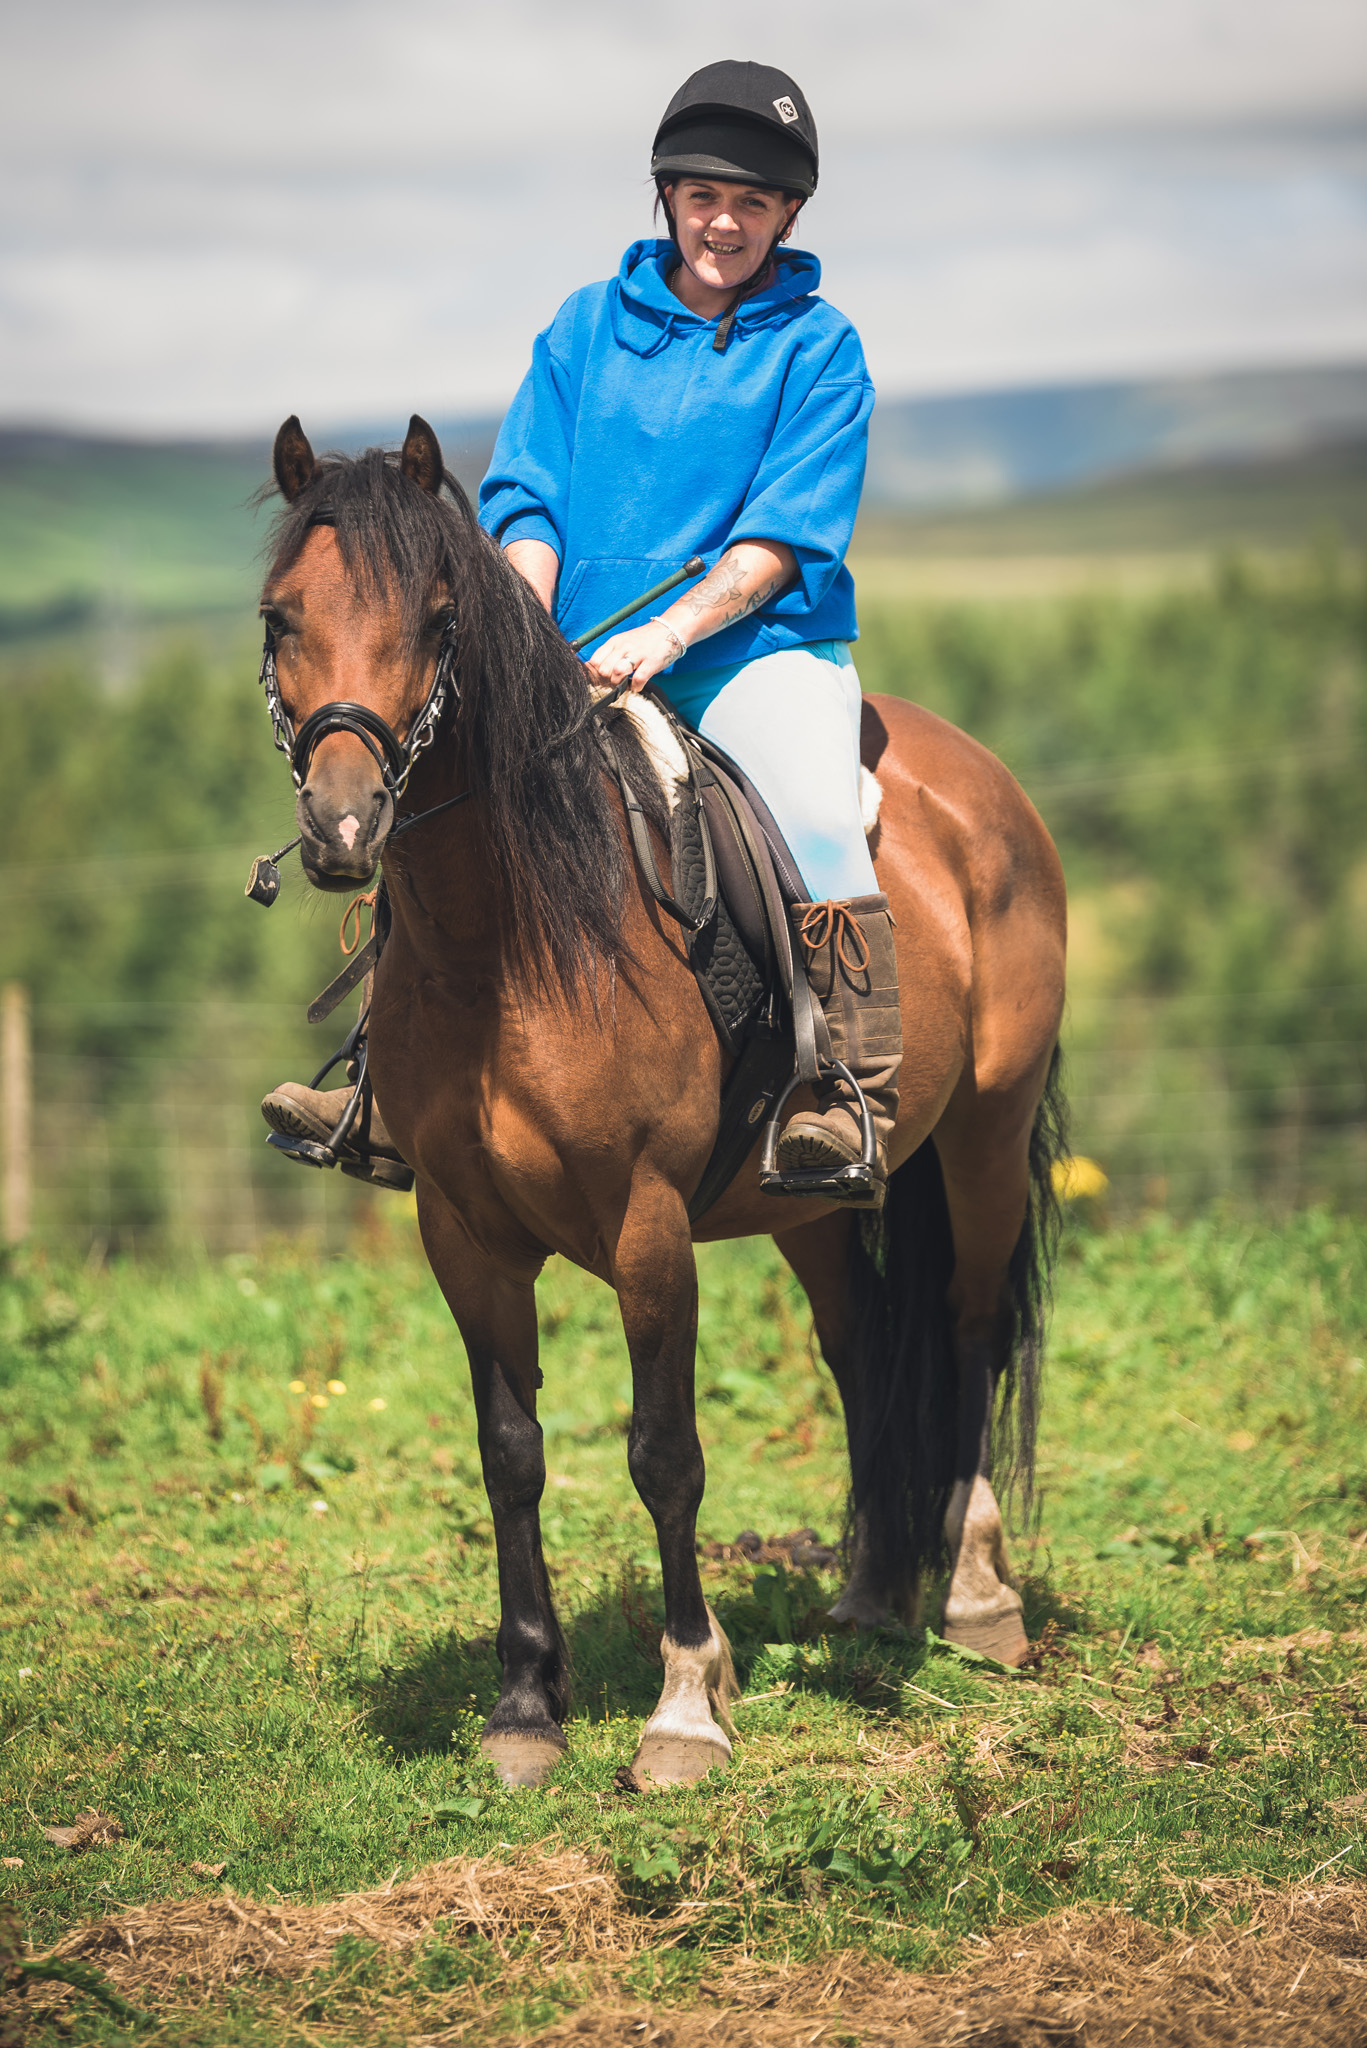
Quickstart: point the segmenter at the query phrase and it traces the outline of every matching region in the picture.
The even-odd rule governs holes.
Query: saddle
[[[655,901],[681,928],[695,978],[724,1051],[735,1062],[722,1088],[717,1138],[687,1211],[692,1223],[701,1219],[730,1184],[750,1154],[761,1122],[767,1124],[759,1173],[766,1193],[845,1199],[872,1186],[873,1126],[857,1081],[833,1058],[826,1023],[792,939],[789,909],[808,897],[797,863],[760,793],[731,758],[682,719],[659,691],[650,687],[620,707],[601,699],[600,738],[622,796],[635,857]],[[775,1155],[784,1107],[793,1090],[835,1069],[849,1085],[861,1111],[863,1159],[836,1172],[778,1172]],[[641,719],[645,711],[662,722],[670,744],[658,767],[662,782],[673,781],[670,823],[671,890],[661,883],[646,817],[613,740],[613,715]]]

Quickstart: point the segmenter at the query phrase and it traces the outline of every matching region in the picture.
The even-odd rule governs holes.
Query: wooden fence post
[[[0,1224],[6,1244],[21,1244],[30,1233],[32,1200],[32,1066],[29,990],[20,983],[6,983],[0,996],[0,1135],[3,1141],[3,1200],[0,1204]]]

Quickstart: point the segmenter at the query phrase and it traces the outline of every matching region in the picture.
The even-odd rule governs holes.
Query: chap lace
[[[871,957],[867,941],[858,920],[846,904],[829,900],[808,906],[801,920],[799,937],[814,959],[829,944],[833,945],[835,957],[849,980],[854,981],[868,971]],[[846,939],[856,941],[862,958],[851,960],[846,953]]]

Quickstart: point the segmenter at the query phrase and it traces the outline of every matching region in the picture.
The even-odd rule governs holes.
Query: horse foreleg
[[[476,1408],[480,1456],[495,1531],[501,1612],[496,1647],[503,1673],[499,1699],[482,1733],[481,1747],[509,1786],[537,1785],[549,1774],[567,1745],[561,1726],[569,1707],[568,1659],[554,1612],[541,1541],[539,1505],[546,1478],[542,1434],[536,1418],[536,1390],[540,1383],[534,1279],[505,1272],[476,1250],[441,1197],[424,1189],[418,1200],[424,1248],[467,1348]]]
[[[706,1478],[696,1426],[694,1384],[698,1288],[693,1250],[682,1200],[668,1190],[659,1203],[632,1206],[619,1239],[613,1271],[633,1370],[633,1416],[627,1445],[632,1480],[657,1529],[666,1612],[661,1648],[666,1674],[659,1701],[642,1732],[632,1769],[642,1784],[692,1783],[731,1758],[729,1702],[737,1693],[728,1642],[703,1596],[696,1554],[696,1519]]]

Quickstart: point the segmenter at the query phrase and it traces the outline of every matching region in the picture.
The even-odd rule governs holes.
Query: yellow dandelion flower
[[[369,1401],[368,1406],[371,1410],[378,1413],[384,1411],[387,1407],[387,1401],[382,1397],[374,1397]]]
[[[328,1393],[335,1396],[342,1396],[346,1394],[347,1389],[345,1382],[339,1379],[332,1379],[327,1382]]]
[[[321,1411],[327,1408],[330,1402],[327,1395],[319,1393],[310,1396],[310,1403],[316,1409]]]
[[[289,1384],[289,1392],[299,1394],[307,1391],[307,1385],[305,1381],[295,1378]]]
[[[1074,1156],[1054,1162],[1051,1172],[1052,1186],[1057,1197],[1065,1201],[1096,1198],[1104,1194],[1109,1186],[1108,1177],[1097,1163],[1086,1157]]]

